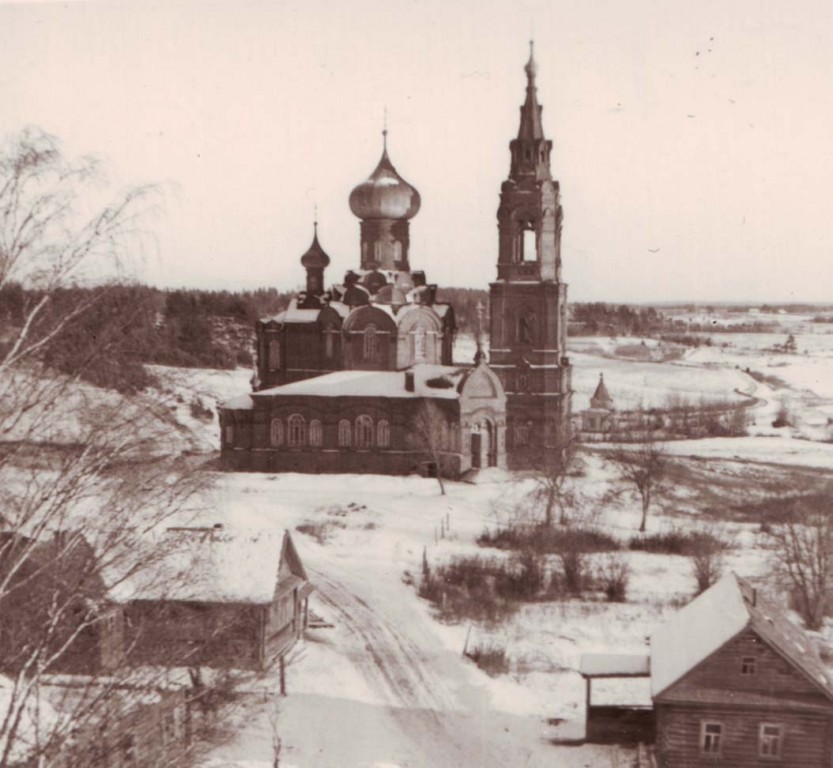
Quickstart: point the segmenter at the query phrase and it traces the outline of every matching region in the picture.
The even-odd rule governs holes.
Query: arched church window
[[[283,445],[284,437],[283,422],[279,419],[272,419],[270,427],[270,443],[272,447],[279,447]]]
[[[403,249],[401,241],[394,241],[393,248],[394,259],[397,264],[402,260],[402,253]]]
[[[334,339],[336,331],[332,325],[328,324],[325,328],[324,333],[324,354],[327,359],[331,359],[334,355]]]
[[[380,420],[377,425],[377,446],[380,448],[390,448],[390,426],[388,421],[384,420]]]
[[[321,447],[323,444],[323,434],[322,425],[319,420],[311,420],[309,426],[309,442],[311,447]]]
[[[227,425],[225,428],[225,441],[226,445],[233,445],[234,441],[234,425]]]
[[[419,362],[426,360],[427,350],[427,332],[422,328],[417,328],[414,332],[414,360]]]
[[[378,241],[374,243],[374,259],[377,263],[381,263],[382,259],[382,244]]]
[[[528,390],[528,373],[518,373],[518,391],[524,392]]]
[[[522,238],[522,260],[527,262],[532,261],[537,261],[537,242],[535,229],[530,228],[523,229]]]
[[[363,342],[363,358],[366,360],[373,360],[378,356],[379,348],[378,333],[375,325],[369,325],[364,329]]]
[[[352,430],[350,421],[345,419],[339,422],[338,439],[338,444],[340,448],[350,448],[352,441]]]
[[[533,346],[535,339],[535,330],[536,318],[534,313],[527,313],[518,317],[517,324],[517,342],[523,346]]]
[[[288,437],[288,443],[289,447],[301,447],[305,445],[306,441],[306,424],[304,418],[298,414],[293,414],[287,419]]]
[[[268,349],[268,364],[270,370],[278,370],[281,366],[282,348],[280,339],[273,338],[269,340]]]
[[[371,417],[367,415],[361,415],[357,417],[355,426],[356,434],[356,448],[363,449],[371,448],[373,444],[373,421]]]

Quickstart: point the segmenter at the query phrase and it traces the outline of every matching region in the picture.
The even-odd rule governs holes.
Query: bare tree
[[[782,521],[770,527],[769,534],[777,572],[789,587],[795,600],[797,609],[809,629],[817,630],[821,627],[830,594],[830,582],[833,575],[833,518],[830,514],[830,510],[817,503],[800,502],[787,512]]]
[[[724,553],[728,543],[711,528],[704,528],[695,534],[693,541],[693,550],[689,556],[693,575],[697,584],[697,595],[701,594],[718,581],[723,572],[724,560]]]
[[[423,400],[413,417],[411,423],[410,441],[413,446],[424,453],[433,466],[439,486],[441,495],[445,495],[445,490],[443,478],[443,455],[447,448],[451,433],[449,423],[445,415],[439,407],[432,400]]]
[[[569,523],[568,511],[575,503],[575,496],[569,485],[569,480],[580,468],[582,463],[577,454],[577,441],[571,436],[546,451],[531,474],[536,484],[531,494],[533,501],[537,504],[543,506],[545,525],[553,526],[555,512],[558,511],[558,524],[565,525]]]
[[[90,765],[89,753],[73,762],[68,746],[76,733],[126,705],[137,678],[107,641],[118,631],[118,613],[110,594],[141,568],[153,567],[153,556],[135,558],[137,541],[181,517],[205,482],[187,457],[167,405],[147,395],[122,395],[80,383],[85,359],[59,375],[44,362],[49,349],[62,343],[66,328],[89,311],[106,290],[103,279],[140,254],[148,237],[143,223],[153,210],[152,189],[134,186],[102,204],[94,160],[66,160],[56,139],[31,128],[0,149],[0,300],[17,286],[26,295],[15,323],[0,328],[0,616],[0,672],[5,678],[0,705],[0,768],[19,760],[22,750],[40,766]],[[43,716],[55,674],[67,672],[75,677],[72,695],[62,696],[55,718]],[[70,286],[97,281],[102,290],[79,293],[73,302],[55,300]]]
[[[668,460],[666,451],[654,440],[650,439],[643,442],[626,446],[619,446],[608,454],[607,458],[618,470],[620,479],[625,489],[629,489],[639,497],[641,504],[641,518],[639,531],[645,533],[650,506],[655,497],[663,491],[668,479]]]

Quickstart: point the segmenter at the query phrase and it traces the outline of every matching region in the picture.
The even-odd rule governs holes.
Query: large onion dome
[[[388,156],[385,139],[383,154],[376,168],[368,179],[354,188],[349,196],[349,205],[354,215],[363,220],[386,219],[407,220],[416,215],[420,208],[421,202],[419,192],[398,174]]]

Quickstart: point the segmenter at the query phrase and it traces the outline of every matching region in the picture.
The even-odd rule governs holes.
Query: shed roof
[[[750,627],[763,639],[820,688],[829,697],[833,700],[833,683],[814,647],[805,634],[779,610],[762,599],[752,585],[732,573],[725,576],[664,623],[651,637],[651,664],[652,696],[658,696],[741,632]]]
[[[579,673],[585,677],[647,677],[650,673],[650,658],[648,654],[622,654],[600,653],[588,653],[581,655]]]

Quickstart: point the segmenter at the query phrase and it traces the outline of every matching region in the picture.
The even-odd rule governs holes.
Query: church
[[[331,260],[319,242],[316,222],[311,247],[300,257],[307,285],[281,314],[259,320],[256,327],[256,369],[252,392],[227,401],[220,409],[221,461],[227,469],[270,472],[362,472],[386,474],[435,473],[454,478],[485,468],[521,469],[539,466],[548,453],[559,449],[569,431],[571,370],[566,351],[566,286],[561,280],[560,238],[563,217],[558,186],[550,171],[551,142],[545,138],[536,86],[537,67],[532,50],[525,69],[527,84],[517,137],[510,142],[510,172],[499,193],[497,278],[490,286],[490,364],[479,343],[473,363],[455,364],[451,356],[456,329],[453,307],[441,301],[437,286],[410,265],[410,223],[420,210],[420,194],[396,170],[388,154],[386,130],[381,159],[372,174],[350,192],[349,207],[360,222],[360,259],[358,269],[348,271],[341,282],[325,287],[325,271]]]

